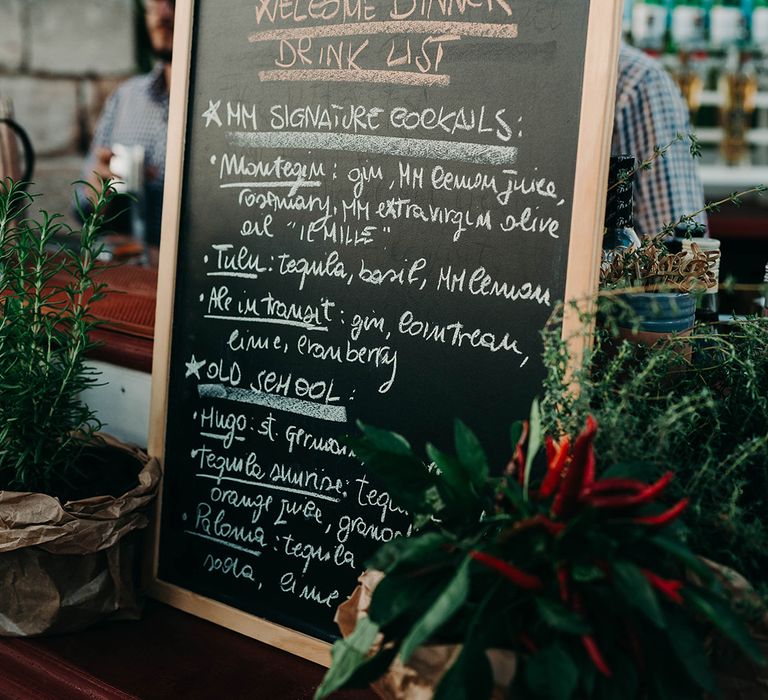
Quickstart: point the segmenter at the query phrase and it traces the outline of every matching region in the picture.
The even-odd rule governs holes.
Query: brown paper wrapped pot
[[[102,619],[136,619],[140,614],[135,586],[137,557],[141,544],[141,531],[148,523],[149,513],[148,506],[154,497],[160,477],[160,465],[156,459],[151,459],[142,451],[102,434],[103,443],[114,449],[125,451],[137,460],[138,485],[120,497],[100,496],[64,503],[46,494],[0,491],[0,636],[29,636],[78,630]]]
[[[385,674],[370,686],[382,700],[431,700],[440,681],[461,651],[461,646],[454,644],[429,644],[417,649],[405,665],[397,657]],[[354,630],[358,619],[367,614],[373,592],[385,575],[380,571],[368,570],[358,578],[359,584],[347,600],[337,607],[335,620],[343,637],[348,637]],[[506,696],[506,690],[513,680],[516,669],[516,658],[513,652],[501,649],[492,649],[487,652],[494,676],[493,700],[503,700]]]

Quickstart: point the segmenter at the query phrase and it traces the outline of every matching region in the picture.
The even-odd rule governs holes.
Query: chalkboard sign
[[[407,519],[352,456],[342,440],[359,420],[399,431],[420,448],[428,439],[448,449],[453,418],[460,417],[476,431],[499,467],[508,460],[508,426],[526,414],[543,377],[539,335],[557,300],[587,296],[595,284],[617,61],[620,3],[616,0],[243,0],[176,2],[177,9],[150,446],[165,467],[151,591],[167,602],[323,663],[335,635],[334,610],[353,588],[367,556],[381,543],[408,532]]]

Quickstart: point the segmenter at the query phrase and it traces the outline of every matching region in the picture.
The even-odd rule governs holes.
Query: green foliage
[[[571,356],[555,322],[544,334],[544,363],[548,371],[542,403],[543,422],[547,431],[572,433],[591,413],[599,424],[596,446],[599,473],[620,462],[642,460],[650,465],[652,476],[673,468],[676,476],[670,488],[675,497],[691,499],[686,516],[688,544],[697,553],[741,572],[768,601],[768,373],[768,320],[754,318],[734,321],[717,333],[705,326],[697,326],[694,336],[648,347],[617,339],[610,324],[614,316],[610,296],[600,299],[601,315],[592,344],[573,373],[578,392],[566,384],[566,368]],[[594,325],[595,318],[583,318]]]
[[[701,158],[701,146],[699,140],[696,135],[692,133],[684,134],[678,132],[672,140],[663,145],[655,145],[653,149],[653,153],[647,158],[638,162],[634,168],[627,170],[619,171],[617,180],[609,187],[609,191],[632,180],[638,172],[651,170],[658,159],[666,157],[667,152],[677,143],[682,142],[689,141],[689,151],[692,158]]]
[[[566,650],[558,644],[554,644],[532,655],[525,667],[525,681],[535,697],[546,698],[554,700],[568,700],[573,697],[579,680],[579,672],[577,664]]]
[[[668,474],[650,485],[636,478],[647,465],[627,462],[614,470],[618,475],[597,480],[594,471],[596,426],[590,419],[577,437],[555,443],[542,429],[538,406],[533,407],[530,423],[511,430],[513,456],[504,475],[493,476],[483,449],[465,423],[455,422],[455,457],[428,447],[430,466],[414,454],[402,436],[362,425],[363,437],[354,442],[355,453],[378,475],[396,505],[414,512],[415,536],[393,540],[380,548],[366,565],[386,574],[374,591],[367,616],[361,617],[352,636],[333,645],[333,663],[315,697],[322,698],[341,688],[361,686],[379,677],[397,655],[405,663],[419,646],[433,643],[461,645],[461,650],[435,690],[437,700],[482,700],[490,697],[494,682],[486,650],[504,649],[516,652],[517,668],[510,697],[522,700],[609,698],[633,700],[650,697],[695,698],[716,689],[700,639],[717,628],[756,661],[762,661],[749,636],[723,596],[717,581],[682,542],[676,519],[685,502],[669,508],[658,500],[671,478]],[[542,446],[546,446],[546,472],[543,476],[530,468]],[[410,483],[405,477],[406,467],[414,473]]]
[[[90,313],[90,305],[104,295],[103,286],[95,281],[96,261],[101,247],[96,235],[103,221],[101,213],[114,195],[106,182],[101,192],[95,192],[94,213],[86,218],[81,231],[74,232],[61,222],[60,216],[41,211],[38,219],[24,218],[35,197],[25,193],[19,184],[8,179],[0,182],[0,392],[0,489],[41,491],[53,493],[70,482],[75,473],[78,456],[100,423],[80,398],[80,393],[97,381],[95,373],[85,366],[85,354],[92,345],[87,334],[98,324]],[[63,233],[77,242],[73,248],[58,243]]]

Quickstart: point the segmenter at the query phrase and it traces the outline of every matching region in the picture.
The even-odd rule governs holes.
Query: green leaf
[[[430,476],[433,480],[433,482],[426,490],[424,495],[426,503],[431,513],[437,513],[445,508],[445,504],[437,487],[437,484],[434,476],[431,473]]]
[[[482,601],[477,606],[467,626],[460,655],[441,680],[436,690],[435,700],[471,700],[489,698],[493,691],[494,682],[492,669],[485,651],[485,640],[489,634],[493,636],[493,627],[498,617],[495,609],[489,609],[492,601],[502,586],[498,581],[486,591]]]
[[[582,690],[586,698],[598,697],[595,693],[595,687],[599,677],[604,678],[598,671],[591,661],[588,663],[582,664],[580,678],[580,690]]]
[[[487,700],[491,698],[494,684],[493,671],[485,651],[477,641],[476,636],[471,639],[466,640],[458,657],[441,679],[436,689],[433,700]]]
[[[670,645],[690,677],[694,681],[706,691],[713,695],[717,695],[717,686],[711,670],[708,657],[699,636],[686,616],[676,610],[667,615],[669,638]]]
[[[381,450],[366,438],[360,439],[350,438],[345,441],[369,470],[377,476],[390,496],[394,504],[414,514],[435,514],[442,504],[432,489],[436,483],[436,479],[422,462],[415,457]]]
[[[661,470],[658,465],[645,462],[622,462],[613,465],[603,472],[599,478],[612,478],[635,479],[649,483],[653,482],[658,476]]]
[[[332,663],[315,694],[315,700],[319,700],[326,697],[346,684],[357,670],[366,662],[370,650],[379,631],[379,626],[374,623],[367,617],[359,618],[354,631],[348,638],[337,641],[332,647]]]
[[[514,451],[523,434],[524,426],[522,421],[517,421],[511,425],[510,430],[510,436],[511,446]]]
[[[445,569],[436,573],[418,575],[411,572],[396,572],[385,576],[377,586],[373,593],[369,609],[369,617],[382,628],[411,611],[413,620],[418,619],[422,612],[433,603],[439,592],[439,585],[445,578]]]
[[[734,642],[748,655],[753,662],[761,666],[766,666],[766,660],[755,641],[747,629],[724,601],[716,595],[702,589],[696,589],[688,587],[681,590],[685,601],[706,617],[721,633]]]
[[[537,695],[548,700],[570,700],[577,685],[579,676],[579,671],[577,665],[568,653],[560,645],[554,644],[533,655],[525,664],[524,671],[527,684]]]
[[[683,698],[698,698],[702,696],[701,689],[690,679],[688,674],[681,671],[677,656],[670,646],[668,637],[664,636],[659,638],[647,640],[643,647],[646,654],[648,667],[652,672],[646,673],[644,679],[649,686],[649,696],[655,700],[679,700]]]
[[[400,651],[400,657],[404,663],[408,660],[417,647],[429,639],[431,635],[450,619],[453,615],[465,602],[470,590],[470,564],[471,560],[468,556],[458,568],[456,572],[435,601],[413,627],[403,641]]]
[[[559,602],[542,597],[536,597],[535,600],[537,609],[541,618],[545,624],[554,629],[577,635],[589,634],[591,630],[590,626],[577,614],[567,608]]]
[[[538,399],[534,399],[531,408],[529,423],[529,431],[525,466],[523,490],[526,500],[528,494],[530,478],[530,474],[533,462],[542,445],[543,434],[542,429],[541,416]]]
[[[442,552],[442,546],[452,541],[446,536],[435,531],[411,537],[399,537],[381,546],[366,563],[366,568],[379,570],[387,573],[397,566],[413,563],[423,562],[424,558],[435,552]]]
[[[418,532],[432,522],[432,513],[428,514],[415,512],[412,515],[412,523],[414,532]],[[442,500],[435,487],[427,492],[427,502],[431,504],[430,494],[434,492],[436,498],[441,505],[433,509],[434,513],[442,509]]]
[[[710,568],[705,565],[684,543],[660,535],[651,538],[651,542],[680,561],[683,564],[688,567],[707,582],[713,580],[714,575]]]
[[[573,580],[580,583],[590,583],[596,581],[603,580],[606,576],[599,567],[594,565],[586,565],[578,564],[572,568],[571,573]]]
[[[406,456],[415,457],[409,443],[402,435],[383,429],[368,425],[358,420],[357,425],[375,448],[381,451]]]
[[[380,678],[387,670],[395,659],[398,647],[394,646],[382,650],[368,659],[361,666],[360,664],[344,685],[345,688],[366,688],[373,682]]]
[[[611,656],[610,667],[613,675],[609,678],[597,673],[594,679],[598,688],[593,697],[600,700],[621,700],[636,699],[638,695],[638,675],[633,661],[624,654],[618,653]]]
[[[522,489],[518,482],[513,479],[507,479],[501,483],[499,490],[505,495],[515,510],[523,516],[527,516],[529,512],[529,506],[524,499]]]
[[[650,584],[637,566],[629,562],[614,562],[613,567],[613,580],[614,584],[624,598],[626,603],[637,609],[644,615],[656,626],[663,629],[665,625],[665,620],[656,595]]]
[[[478,439],[468,426],[456,418],[454,427],[455,437],[455,446],[458,457],[465,467],[477,494],[482,494],[484,488],[489,475],[489,469],[487,457]]]
[[[455,458],[442,452],[432,444],[427,444],[426,449],[428,456],[438,467],[441,472],[436,481],[437,487],[442,496],[447,509],[464,511],[470,509],[482,511],[482,504],[473,487],[470,476],[461,462]]]

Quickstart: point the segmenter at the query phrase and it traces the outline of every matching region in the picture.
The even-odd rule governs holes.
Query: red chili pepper
[[[652,500],[662,493],[668,484],[670,483],[674,476],[674,472],[668,471],[659,479],[642,492],[641,495],[646,501]]]
[[[538,524],[545,528],[549,533],[550,535],[555,536],[561,533],[565,528],[565,524],[556,522],[543,515],[536,516]]]
[[[581,638],[583,644],[590,658],[600,672],[607,677],[611,677],[612,674],[610,669],[604,659],[593,637],[589,635],[583,635]]]
[[[618,492],[628,492],[637,493],[647,488],[647,484],[641,481],[632,479],[615,479],[608,478],[597,481],[582,491],[581,495],[582,499],[594,494],[598,494]]]
[[[683,499],[674,506],[666,511],[657,515],[651,516],[636,517],[632,519],[632,523],[654,526],[663,526],[668,524],[680,515],[685,509],[689,502],[687,498]]]
[[[646,487],[641,491],[633,494],[613,495],[590,497],[586,499],[587,503],[593,507],[598,508],[622,508],[635,506],[652,501],[665,489],[674,476],[672,472],[667,472],[656,482]]]
[[[525,454],[523,448],[528,436],[528,431],[529,425],[527,420],[522,423],[522,432],[516,444],[512,457],[505,470],[507,475],[516,475],[522,486],[524,482]]]
[[[548,465],[552,464],[557,457],[558,453],[559,446],[550,435],[547,435],[545,439],[545,446],[547,461]]]
[[[539,497],[544,498],[551,496],[557,488],[559,484],[570,453],[570,439],[566,435],[556,446],[551,437],[547,436],[546,442],[548,470],[539,489]]]
[[[566,518],[570,516],[582,490],[592,484],[594,480],[595,462],[594,452],[592,443],[598,426],[592,416],[588,416],[585,428],[576,439],[571,459],[552,506],[552,514],[556,517]]]
[[[523,448],[528,438],[529,425],[528,421],[523,421],[523,429],[516,445],[513,457],[516,466],[518,479],[520,484],[524,486],[525,478],[525,466],[526,456]]]
[[[682,581],[671,579],[666,579],[659,576],[653,572],[647,569],[641,569],[643,574],[652,586],[658,590],[670,600],[678,604],[683,604],[683,599],[679,592],[683,585]]]
[[[587,425],[582,434],[584,437],[584,448],[586,452],[586,467],[582,483],[582,487],[589,487],[595,482],[595,467],[596,463],[593,446],[593,442],[597,427],[597,423],[591,415],[587,417]],[[574,457],[577,457],[578,447],[578,443],[574,448]]]
[[[529,574],[514,566],[494,556],[484,552],[474,550],[469,553],[471,558],[497,571],[507,578],[519,587],[528,590],[537,590],[543,588],[543,583],[541,579],[535,575]]]
[[[538,514],[530,518],[519,521],[513,526],[512,531],[515,534],[534,527],[540,526],[547,530],[552,536],[556,536],[565,528],[565,524],[556,522],[542,514]]]

